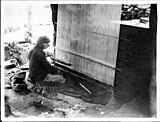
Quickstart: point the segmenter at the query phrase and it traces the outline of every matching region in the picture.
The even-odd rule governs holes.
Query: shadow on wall
[[[156,87],[156,78],[155,80],[156,74],[156,61],[155,63],[156,57],[156,43],[157,15],[157,7],[156,3],[151,5],[150,24],[150,28],[148,29],[130,26],[125,25],[121,25],[120,30],[120,36],[118,53],[117,60],[117,67],[121,69],[121,72],[117,71],[116,73],[115,84],[115,94],[118,94],[120,100],[127,101],[129,101],[136,97],[140,94],[144,94],[146,100],[150,101],[151,105],[152,113],[154,114],[156,110],[155,105],[155,101],[156,95],[155,91]],[[154,84],[154,87],[150,87],[150,85],[150,84]],[[150,96],[152,96],[151,101],[150,100]],[[150,91],[149,93],[149,87]]]

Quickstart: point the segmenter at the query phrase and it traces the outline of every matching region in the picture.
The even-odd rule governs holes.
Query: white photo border
[[[29,1],[25,0],[23,1],[17,0],[19,1],[14,1],[2,0],[1,3],[1,115],[2,121],[137,121],[135,122],[140,121],[159,121],[160,119],[160,92],[160,81],[159,83],[160,76],[158,75],[160,71],[160,61],[160,57],[159,53],[160,49],[160,41],[159,43],[160,37],[160,1],[158,0],[150,1],[152,0],[143,1],[145,0],[133,1],[127,1],[123,0],[111,1],[109,0],[105,1],[101,0],[97,1],[92,0],[88,1],[82,0],[83,1],[71,0],[73,1],[68,0],[60,1],[62,0],[46,1],[42,0],[40,1],[34,0],[36,1]],[[8,3],[11,4],[18,4],[22,3],[29,4],[67,4],[125,4],[136,3],[143,4],[141,3],[148,4],[152,4],[150,3],[157,4],[157,12],[158,16],[157,29],[157,56],[156,63],[157,61],[156,69],[157,73],[156,71],[157,91],[157,117],[155,118],[5,118],[4,115],[4,81],[4,71],[3,67],[4,61],[4,48],[3,39],[4,35],[3,24],[5,22],[3,19],[3,14],[4,10],[3,5]]]

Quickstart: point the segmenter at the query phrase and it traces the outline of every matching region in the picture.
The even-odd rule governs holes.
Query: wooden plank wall
[[[70,63],[73,64],[70,68],[74,70],[96,79],[100,81],[113,86],[114,85],[115,69],[117,56],[118,42],[119,35],[120,25],[113,21],[119,21],[120,19],[121,5],[95,4],[83,4],[77,5],[79,4],[65,5],[61,4],[58,8],[57,34],[56,54],[56,58],[57,58]]]

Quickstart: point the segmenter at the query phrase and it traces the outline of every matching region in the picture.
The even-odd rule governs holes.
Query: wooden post
[[[28,5],[28,31],[31,31],[32,29],[32,23],[31,25],[32,21],[32,15],[31,8],[32,10],[32,5]]]

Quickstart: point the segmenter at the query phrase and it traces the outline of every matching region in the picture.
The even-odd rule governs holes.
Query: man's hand
[[[48,57],[54,55],[52,53],[45,51],[45,56]]]

